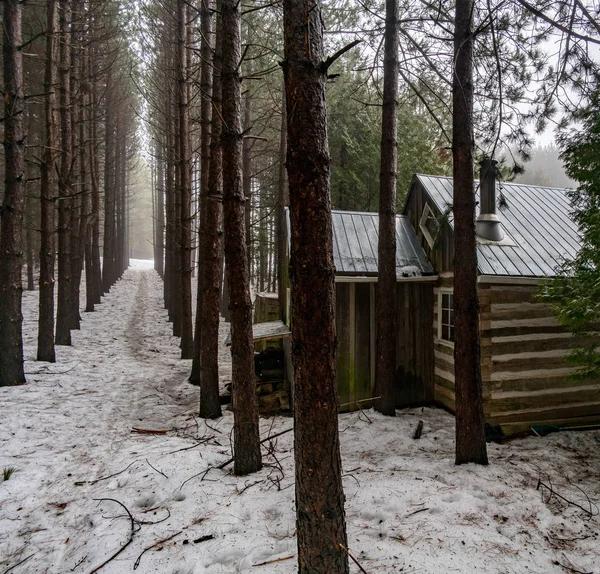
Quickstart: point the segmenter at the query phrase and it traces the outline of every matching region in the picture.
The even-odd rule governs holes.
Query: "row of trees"
[[[454,3],[403,5],[386,0],[384,25],[379,4],[362,4],[363,12],[334,1],[327,14],[308,1],[283,0],[283,20],[279,4],[170,0],[129,3],[47,0],[45,27],[32,17],[29,40],[23,40],[23,4],[16,0],[4,2],[5,183],[0,244],[0,384],[24,383],[20,308],[23,241],[21,231],[27,198],[29,224],[37,221],[25,183],[39,187],[40,273],[40,360],[54,360],[54,344],[70,344],[70,331],[79,326],[79,284],[86,269],[86,309],[90,311],[128,265],[129,177],[136,150],[136,113],[142,117],[151,142],[145,149],[152,166],[155,266],[164,279],[164,296],[174,334],[181,337],[181,356],[194,361],[190,379],[200,386],[200,416],[220,417],[217,350],[220,303],[226,299],[232,326],[234,437],[234,471],[241,476],[262,468],[254,381],[250,291],[252,268],[261,287],[277,287],[291,281],[293,338],[296,487],[300,572],[348,572],[337,420],[335,372],[334,272],[330,206],[371,210],[379,204],[380,220],[377,381],[381,396],[376,409],[393,415],[395,253],[394,223],[398,188],[404,190],[411,171],[446,169],[451,145],[454,179],[457,462],[487,463],[481,403],[474,219],[473,163],[476,152],[497,157],[506,140],[524,155],[530,142],[522,121],[536,119],[539,127],[556,113],[556,102],[564,98],[565,77],[587,98],[587,75],[595,71],[583,48],[597,31],[593,14],[579,1],[544,4],[459,0]],[[538,44],[556,30],[566,38],[556,69]],[[291,240],[290,269],[281,269],[283,207],[289,201]],[[23,67],[24,45],[44,63],[44,83],[35,104],[35,65]],[[328,148],[326,88],[340,74],[330,91],[333,163]],[[199,261],[196,322],[192,310],[192,259]],[[56,331],[54,327],[54,252],[59,253]],[[383,68],[371,61],[380,51],[383,31]],[[373,186],[373,166],[380,163],[379,186]],[[325,24],[338,35],[325,35]]]
[[[22,2],[5,2],[3,19],[6,32],[3,43],[5,167],[5,181],[2,209],[0,304],[0,385],[24,384],[21,301],[23,253],[26,249],[30,289],[33,281],[34,245],[39,246],[39,318],[37,360],[55,362],[55,345],[71,345],[71,330],[80,328],[81,286],[84,269],[86,278],[85,311],[92,311],[128,265],[129,219],[129,170],[134,160],[136,137],[134,115],[136,97],[129,79],[128,48],[120,34],[120,6],[109,2],[92,4],[83,0],[47,0],[44,19],[39,5],[25,11]]]

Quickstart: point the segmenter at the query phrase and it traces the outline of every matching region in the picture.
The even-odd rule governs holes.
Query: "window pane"
[[[450,322],[450,311],[447,309],[443,309],[442,312],[442,324],[448,325]]]

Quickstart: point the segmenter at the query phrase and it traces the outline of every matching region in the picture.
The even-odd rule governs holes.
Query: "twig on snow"
[[[556,492],[550,484],[550,486],[546,484],[539,478],[536,490],[540,490],[540,486],[546,488],[549,492],[549,496],[545,502],[548,503],[552,498],[554,496],[562,500],[568,504],[576,507],[580,509],[584,512],[591,517],[595,516],[592,510],[589,510],[579,504],[572,501],[564,497]],[[598,512],[595,513],[598,514]]]
[[[257,567],[271,564],[288,560],[292,559],[296,556],[294,555],[291,555],[287,556],[271,560],[251,565],[254,567]]]
[[[180,489],[190,480],[198,476],[202,475],[201,481],[202,479],[203,481],[210,470],[217,469],[221,470],[233,462],[235,461],[233,457],[216,466],[209,467],[204,471],[193,476],[184,481],[180,487]],[[278,437],[282,435],[292,431],[294,427],[279,432],[274,435],[268,436],[260,441],[260,445],[261,444]]]
[[[564,561],[568,563],[568,565],[562,563],[557,560],[553,560],[552,563],[555,565],[560,566],[566,570],[575,574],[595,574],[592,572],[585,572],[575,568],[568,558],[563,554],[562,557]]]
[[[214,436],[213,436],[202,439],[195,439],[199,441],[198,442],[192,446],[186,447],[179,449],[174,450],[167,453],[165,454],[173,454],[179,452],[190,450],[198,447],[215,438]]]
[[[338,543],[339,547],[347,554],[358,567],[363,574],[368,574],[367,572],[357,560],[342,543]]]
[[[124,504],[119,501],[115,499],[109,498],[101,498],[97,499],[92,499],[99,502],[106,501],[110,501],[115,503],[121,506],[126,512],[130,520],[131,528],[130,534],[128,540],[123,546],[104,562],[102,564],[91,571],[90,574],[94,574],[97,572],[119,555],[133,541],[133,538],[136,531],[136,522],[133,516],[129,510]]]
[[[155,521],[147,521],[137,520],[136,518],[136,523],[142,525],[152,525],[159,524],[168,520],[171,516],[170,510],[167,507],[167,515],[165,518]]]
[[[130,468],[136,461],[131,462],[126,468],[121,471],[118,472],[107,476],[106,477],[102,477],[92,481],[88,481],[88,483],[93,485],[97,483],[98,482],[114,477],[121,474]]]
[[[139,566],[142,556],[148,551],[167,542],[171,540],[183,532],[183,530],[181,530],[167,538],[158,541],[143,550],[137,558],[132,569],[136,570]]]
[[[163,472],[154,467],[148,460],[146,457],[146,461],[149,466],[158,473],[168,479],[168,476]]]
[[[3,574],[7,574],[8,573],[18,566],[22,564],[28,560],[33,556],[36,554],[34,553],[28,556],[24,559],[5,570]]]

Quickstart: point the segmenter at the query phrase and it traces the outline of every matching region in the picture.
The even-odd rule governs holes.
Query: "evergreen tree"
[[[561,323],[576,335],[584,335],[588,332],[596,329],[600,319],[600,91],[595,91],[588,106],[575,115],[582,124],[582,129],[574,135],[563,137],[561,141],[562,155],[568,176],[580,182],[579,187],[569,193],[573,209],[572,216],[579,226],[581,237],[581,249],[574,259],[565,261],[559,272],[559,276],[544,286],[542,290],[542,299],[551,303]],[[589,338],[575,349],[568,358],[579,365],[575,373],[580,376],[600,376],[600,356],[598,352],[598,341]]]

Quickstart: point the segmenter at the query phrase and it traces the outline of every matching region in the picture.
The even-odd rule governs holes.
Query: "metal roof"
[[[337,274],[357,276],[357,275],[378,274],[378,213],[342,211],[332,210],[333,232],[334,262]],[[398,215],[396,221],[396,241],[397,245],[396,260],[396,271],[398,279],[428,275],[434,275],[434,270],[425,253],[408,218],[403,215]]]
[[[577,225],[569,216],[571,208],[566,189],[500,182],[497,185],[498,197],[502,194],[505,205],[496,210],[508,237],[503,244],[478,243],[478,262],[479,272],[484,275],[536,277],[552,277],[556,275],[556,269],[567,259],[574,258],[580,247],[580,239]],[[418,175],[416,177],[440,212],[444,213],[453,202],[453,182],[451,178],[434,176]],[[479,201],[479,182],[475,181],[476,201]],[[449,218],[450,226],[453,221]]]

